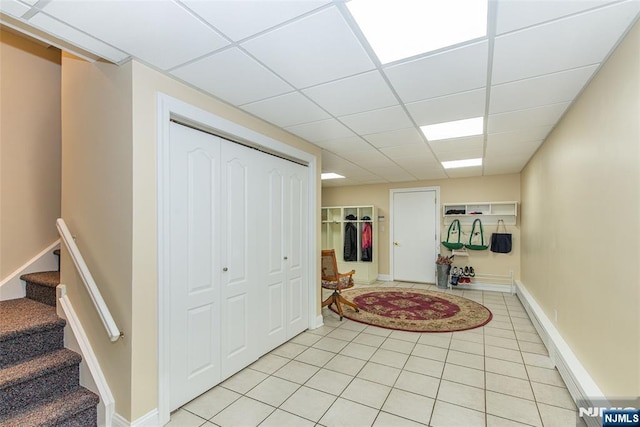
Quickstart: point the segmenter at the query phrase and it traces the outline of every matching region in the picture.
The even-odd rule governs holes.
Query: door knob
[[[227,266],[226,268],[225,266],[223,269],[223,272],[227,272],[228,270]]]
[[[285,255],[284,260],[287,260],[289,258],[286,256]]]
[[[397,242],[392,243],[395,245],[393,246],[399,246],[399,243]]]

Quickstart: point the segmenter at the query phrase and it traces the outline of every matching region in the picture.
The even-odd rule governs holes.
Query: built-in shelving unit
[[[480,218],[484,225],[498,224],[498,220],[502,219],[506,225],[516,225],[518,206],[518,202],[514,201],[507,201],[503,202],[478,202],[456,203],[445,203],[442,205],[444,222],[448,226],[452,220],[459,219],[461,224],[472,224],[476,218]]]
[[[321,208],[322,235],[322,249],[334,249],[340,273],[355,270],[354,282],[370,284],[378,279],[378,254],[377,247],[378,235],[376,206],[334,206]],[[355,260],[345,260],[344,248],[345,244],[345,229],[348,223],[356,229],[356,242]],[[370,250],[363,248],[363,232],[367,226],[371,229],[371,246]]]

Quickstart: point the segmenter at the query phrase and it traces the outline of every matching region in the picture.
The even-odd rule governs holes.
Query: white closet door
[[[222,374],[223,378],[231,375],[256,360],[259,355],[261,338],[252,319],[262,320],[260,312],[260,297],[255,289],[258,270],[255,261],[258,247],[261,239],[258,233],[257,219],[261,214],[262,206],[258,205],[259,187],[255,184],[258,180],[259,152],[225,140],[222,146],[222,185],[221,212],[222,216],[221,257],[222,328],[221,332],[222,344]]]
[[[308,214],[307,196],[308,190],[307,171],[304,166],[289,162],[288,167],[289,173],[287,177],[286,205],[287,209],[286,236],[287,280],[286,314],[287,318],[287,340],[308,328],[308,281],[306,273],[308,269],[307,249],[308,243],[308,231],[305,226]]]
[[[216,243],[220,238],[217,214],[217,204],[220,178],[219,173],[220,139],[204,133],[173,123],[170,128],[170,166],[171,170],[170,191],[170,267],[171,331],[170,410],[175,409],[207,390],[220,381],[220,364],[219,339],[220,319],[218,247]]]

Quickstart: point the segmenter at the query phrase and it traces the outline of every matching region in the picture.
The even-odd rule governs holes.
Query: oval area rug
[[[343,297],[357,304],[359,313],[348,307],[344,307],[344,317],[358,322],[390,329],[417,332],[449,332],[473,329],[487,324],[492,318],[492,313],[487,307],[463,297],[441,292],[404,288],[374,287],[360,287],[346,290],[341,293]],[[335,311],[333,304],[330,308]]]

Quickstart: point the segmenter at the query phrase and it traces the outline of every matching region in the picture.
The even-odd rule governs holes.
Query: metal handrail
[[[125,335],[118,329],[118,328],[82,256],[65,222],[62,218],[58,218],[56,223],[58,231],[69,252],[79,274],[91,298],[101,320],[111,341],[114,342]]]

